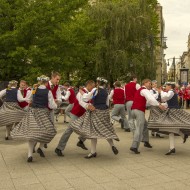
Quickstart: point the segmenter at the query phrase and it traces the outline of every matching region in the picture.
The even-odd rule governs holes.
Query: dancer
[[[135,128],[133,119],[132,115],[132,111],[131,109],[134,99],[136,91],[140,88],[140,86],[137,82],[137,75],[136,77],[135,75],[131,77],[131,81],[127,84],[125,86],[125,91],[126,105],[128,117],[129,130],[128,128],[127,131],[130,132],[130,130],[134,132]]]
[[[165,112],[157,108],[152,109],[150,115],[148,122],[149,129],[153,129],[163,133],[165,134],[169,134],[169,143],[170,147],[168,153],[167,151],[166,155],[170,155],[176,152],[174,142],[174,135],[178,135],[182,137],[184,143],[185,143],[189,133],[190,133],[190,124],[189,126],[190,120],[190,114],[186,112],[183,110],[179,109],[178,96],[175,91],[175,84],[170,83],[166,83],[166,92],[161,91],[161,97],[162,101],[167,102],[168,108]]]
[[[151,93],[155,98],[157,100],[160,102],[161,102],[161,98],[160,100],[161,97],[159,92],[158,91],[157,86],[157,82],[158,81],[154,80],[152,82],[152,87],[150,91]],[[159,133],[154,131],[153,129],[151,132],[151,135],[159,138],[165,138],[163,137],[159,134]]]
[[[49,143],[53,138],[56,134],[56,131],[52,122],[50,118],[50,113],[48,109],[48,108],[52,109],[56,109],[57,108],[57,104],[55,102],[51,91],[46,88],[46,86],[50,78],[43,75],[37,78],[38,82],[38,86],[33,92],[32,103],[26,115],[19,123],[19,124],[14,127],[11,133],[12,137],[14,138],[18,138],[27,139],[28,141],[28,157],[27,162],[32,162],[33,160],[33,150],[34,146],[38,141],[40,144],[38,150],[37,148],[37,153],[39,153],[41,157],[45,157],[43,150],[44,144]]]
[[[148,148],[152,148],[152,147],[149,143],[149,136],[147,126],[147,122],[145,118],[145,113],[146,105],[147,101],[150,105],[155,106],[159,106],[161,110],[166,108],[160,104],[152,95],[149,90],[151,89],[151,81],[148,79],[144,79],[142,82],[142,87],[138,90],[137,91],[135,95],[132,107],[131,106],[132,112],[132,116],[135,121],[136,119],[136,125],[133,138],[133,142],[131,148],[129,149],[135,153],[135,154],[139,154],[140,153],[138,150],[141,141],[145,142],[144,143],[144,146]]]
[[[76,96],[74,90],[73,90],[68,82],[67,82],[65,83],[64,84],[64,88],[66,89],[66,93],[65,96],[62,96],[62,99],[69,102],[69,104],[65,110],[65,114],[70,117],[70,113],[74,105],[74,103],[76,100]]]
[[[96,109],[88,102],[89,101],[85,102],[82,100],[82,96],[81,92],[83,92],[87,93],[91,91],[95,86],[95,82],[91,80],[90,80],[86,82],[86,87],[81,89],[78,93],[75,100],[74,105],[72,109],[70,114],[71,120],[71,122],[77,119],[83,115],[86,111],[87,110],[92,110]],[[59,156],[64,156],[62,152],[65,148],[68,141],[70,137],[73,132],[73,130],[69,125],[68,127],[64,133],[63,134],[59,142],[57,148],[56,146],[55,153]],[[85,150],[88,150],[84,144],[85,138],[81,137],[79,137],[79,141],[77,144],[77,146]]]
[[[111,114],[111,119],[115,120],[116,121],[117,121],[122,124],[122,128],[126,129],[127,132],[128,130],[127,131],[128,127],[128,123],[126,118],[125,107],[125,93],[123,89],[121,87],[121,83],[118,81],[117,80],[114,84],[115,88],[116,89],[112,90],[109,96],[109,98],[112,102],[113,100],[114,107]]]
[[[92,103],[96,110],[87,112],[81,117],[75,121],[70,124],[72,125],[70,125],[75,132],[80,135],[87,139],[91,139],[91,153],[84,157],[87,159],[94,158],[97,156],[96,150],[97,140],[98,139],[106,139],[110,145],[113,152],[116,156],[118,153],[118,151],[113,142],[113,139],[119,141],[118,137],[115,133],[113,126],[111,124],[110,119],[109,108],[108,110],[109,103],[109,99],[108,94],[105,88],[107,82],[108,81],[104,79],[99,77],[97,79],[97,89],[93,89],[90,93],[84,93],[83,96],[83,100],[87,102],[87,101],[92,100]]]
[[[20,90],[23,97],[24,98],[29,98],[31,95],[31,90],[32,89],[28,88],[27,82],[23,80],[22,81],[21,79],[20,84],[19,90]],[[29,102],[25,101],[23,102],[19,102],[19,106],[24,109],[27,110],[29,106]]]
[[[0,92],[0,97],[1,99],[4,95],[5,97],[5,99],[3,104],[0,108],[0,126],[6,126],[6,131],[5,140],[9,140],[10,134],[10,132],[14,124],[20,122],[20,120],[24,117],[26,113],[18,104],[18,102],[22,102],[30,100],[28,99],[23,97],[20,90],[18,90],[17,86],[18,82],[14,80],[13,80],[9,82],[8,87],[8,88],[1,91]]]

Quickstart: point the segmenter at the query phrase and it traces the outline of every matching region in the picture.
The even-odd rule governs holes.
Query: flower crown
[[[97,79],[95,80],[102,82],[107,83],[109,82],[105,79],[101,77],[97,77]]]
[[[50,80],[49,77],[48,77],[44,75],[39,76],[41,77],[37,77],[37,81],[49,81]]]
[[[12,81],[9,81],[9,85],[19,84],[18,83],[18,81],[14,80],[10,80]]]

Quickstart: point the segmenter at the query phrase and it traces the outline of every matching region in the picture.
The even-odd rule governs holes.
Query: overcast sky
[[[158,0],[158,1],[161,5],[163,8],[163,15],[165,22],[165,35],[168,39],[167,38],[167,42],[168,50],[167,48],[165,52],[166,54],[166,59],[174,57],[174,56],[177,57],[181,56],[184,51],[187,51],[187,47],[188,35],[190,32],[190,0]]]

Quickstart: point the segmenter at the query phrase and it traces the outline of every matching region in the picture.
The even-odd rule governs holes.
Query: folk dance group
[[[54,110],[61,104],[62,100],[70,102],[65,113],[71,118],[71,122],[63,134],[54,152],[59,156],[63,156],[63,152],[70,137],[73,131],[79,135],[79,140],[77,146],[88,151],[84,143],[86,139],[91,139],[91,149],[89,154],[84,158],[89,159],[97,157],[96,151],[97,139],[105,139],[109,144],[114,154],[117,155],[119,151],[114,144],[114,140],[119,141],[119,138],[116,133],[110,119],[109,102],[112,101],[114,105],[111,115],[112,119],[121,123],[121,126],[128,132],[133,132],[133,141],[130,150],[136,154],[139,154],[139,146],[142,141],[145,147],[152,148],[149,142],[149,133],[148,128],[152,130],[152,133],[160,137],[160,133],[169,134],[170,148],[166,155],[175,154],[174,135],[180,135],[185,143],[190,130],[190,114],[184,111],[179,109],[177,95],[174,90],[175,85],[167,83],[165,92],[156,87],[156,81],[151,81],[148,79],[143,80],[141,87],[137,82],[137,76],[131,77],[131,81],[122,88],[119,80],[114,83],[114,88],[109,95],[106,88],[108,80],[98,77],[96,83],[92,80],[87,81],[84,88],[80,88],[76,96],[74,90],[70,87],[69,83],[65,83],[66,94],[62,95],[58,84],[61,77],[59,73],[53,72],[51,78],[43,75],[37,78],[38,84],[34,85],[33,89],[28,88],[26,81],[20,81],[20,88],[17,88],[18,81],[10,81],[8,87],[0,92],[0,98],[4,99],[2,106],[0,108],[0,126],[6,126],[6,135],[5,139],[9,140],[10,136],[15,139],[26,139],[28,142],[28,156],[27,161],[32,163],[36,144],[39,143],[37,151],[41,157],[45,157],[44,150],[51,141],[56,136],[56,130],[54,126]],[[150,115],[147,123],[145,117],[145,109],[150,106]],[[126,118],[125,109],[127,109],[128,119]]]

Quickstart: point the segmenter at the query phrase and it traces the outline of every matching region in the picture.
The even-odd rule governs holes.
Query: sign
[[[182,68],[180,70],[180,82],[183,83],[188,83],[188,70],[190,69]]]

